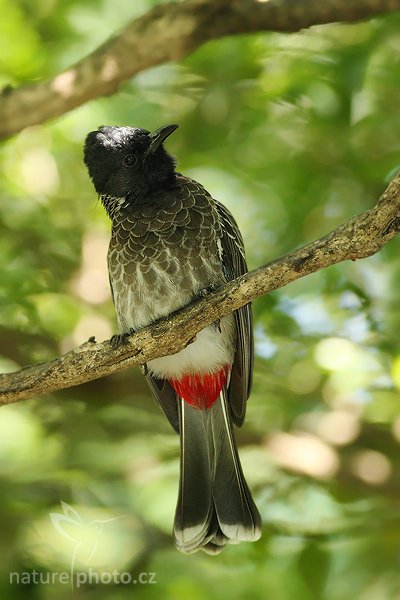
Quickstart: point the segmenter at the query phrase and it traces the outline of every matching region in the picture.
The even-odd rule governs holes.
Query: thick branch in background
[[[186,346],[200,330],[258,297],[318,270],[343,261],[365,258],[377,252],[400,231],[400,173],[390,184],[375,207],[353,218],[324,237],[266,265],[244,275],[182,310],[133,335],[130,339],[130,343],[115,350],[111,348],[108,342],[99,343],[88,341],[80,347],[48,363],[34,365],[13,373],[0,375],[0,403],[5,404],[73,386],[143,363],[155,358],[178,352]]]
[[[183,2],[171,2],[157,6],[142,16],[129,23],[123,30],[81,61],[49,80],[14,89],[6,88],[0,96],[0,139],[9,136],[25,128],[58,116],[94,98],[115,93],[120,84],[143,70],[173,60],[181,59],[206,42],[223,36],[264,31],[295,32],[313,25],[337,22],[352,22],[390,12],[400,10],[400,0],[187,0]]]

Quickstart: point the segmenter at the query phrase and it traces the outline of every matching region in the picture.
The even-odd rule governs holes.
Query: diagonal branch
[[[13,89],[6,87],[0,95],[0,139],[12,135],[25,128],[58,116],[94,98],[115,93],[122,82],[148,68],[185,57],[205,42],[225,36],[263,31],[295,32],[313,25],[337,22],[353,22],[394,11],[400,10],[400,0],[325,0],[321,1],[309,0],[184,0],[158,5],[142,16],[132,21],[121,31],[85,58],[51,79]]]
[[[134,334],[130,339],[130,343],[115,350],[111,348],[108,342],[98,343],[89,341],[78,348],[50,362],[30,366],[16,372],[0,375],[0,403],[5,404],[77,385],[148,361],[155,358],[178,352],[191,342],[198,331],[258,297],[318,270],[343,261],[365,258],[377,252],[400,231],[400,173],[390,184],[375,207],[356,216],[324,237],[312,242],[293,252],[232,281],[200,300],[149,327]]]

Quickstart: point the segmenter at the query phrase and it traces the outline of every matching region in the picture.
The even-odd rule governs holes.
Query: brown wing
[[[248,304],[234,312],[237,332],[235,355],[228,392],[228,401],[234,423],[238,426],[242,425],[245,417],[246,403],[251,391],[254,354],[254,348],[252,318],[251,304]],[[228,281],[232,280],[248,271],[245,256],[243,240],[235,220],[226,207],[216,201],[217,210],[219,214],[222,231],[221,243],[222,247],[222,260],[225,275]]]
[[[174,390],[167,380],[160,380],[153,377],[149,374],[147,374],[146,379],[154,397],[158,405],[161,407],[170,423],[176,432],[179,433],[179,427],[178,400]]]

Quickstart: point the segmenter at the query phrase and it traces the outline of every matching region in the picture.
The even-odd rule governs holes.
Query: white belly
[[[220,370],[223,366],[232,364],[234,355],[235,330],[234,319],[233,315],[229,315],[221,320],[219,329],[214,324],[200,331],[193,342],[180,352],[173,355],[160,358],[149,361],[147,365],[149,372],[158,378],[164,379],[179,379],[183,374],[198,373],[205,373],[214,372]]]

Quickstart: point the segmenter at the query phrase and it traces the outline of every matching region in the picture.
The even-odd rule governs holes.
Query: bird
[[[201,184],[177,171],[176,160],[165,147],[166,140],[179,126],[170,123],[151,132],[143,128],[126,126],[102,126],[87,134],[84,145],[84,162],[95,189],[112,223],[112,230],[107,259],[111,290],[120,332],[110,340],[114,346],[124,342],[128,335],[145,327],[187,305],[227,282],[247,272],[243,240],[235,219],[226,207],[211,196]],[[261,535],[261,518],[244,476],[236,444],[234,427],[244,423],[247,400],[251,391],[254,350],[251,304],[248,304],[200,331],[189,345],[178,353],[148,361],[143,370],[154,397],[174,429],[180,436],[180,472],[178,497],[173,528],[176,548],[187,555],[203,549],[207,554],[217,554],[228,544],[258,540]]]

